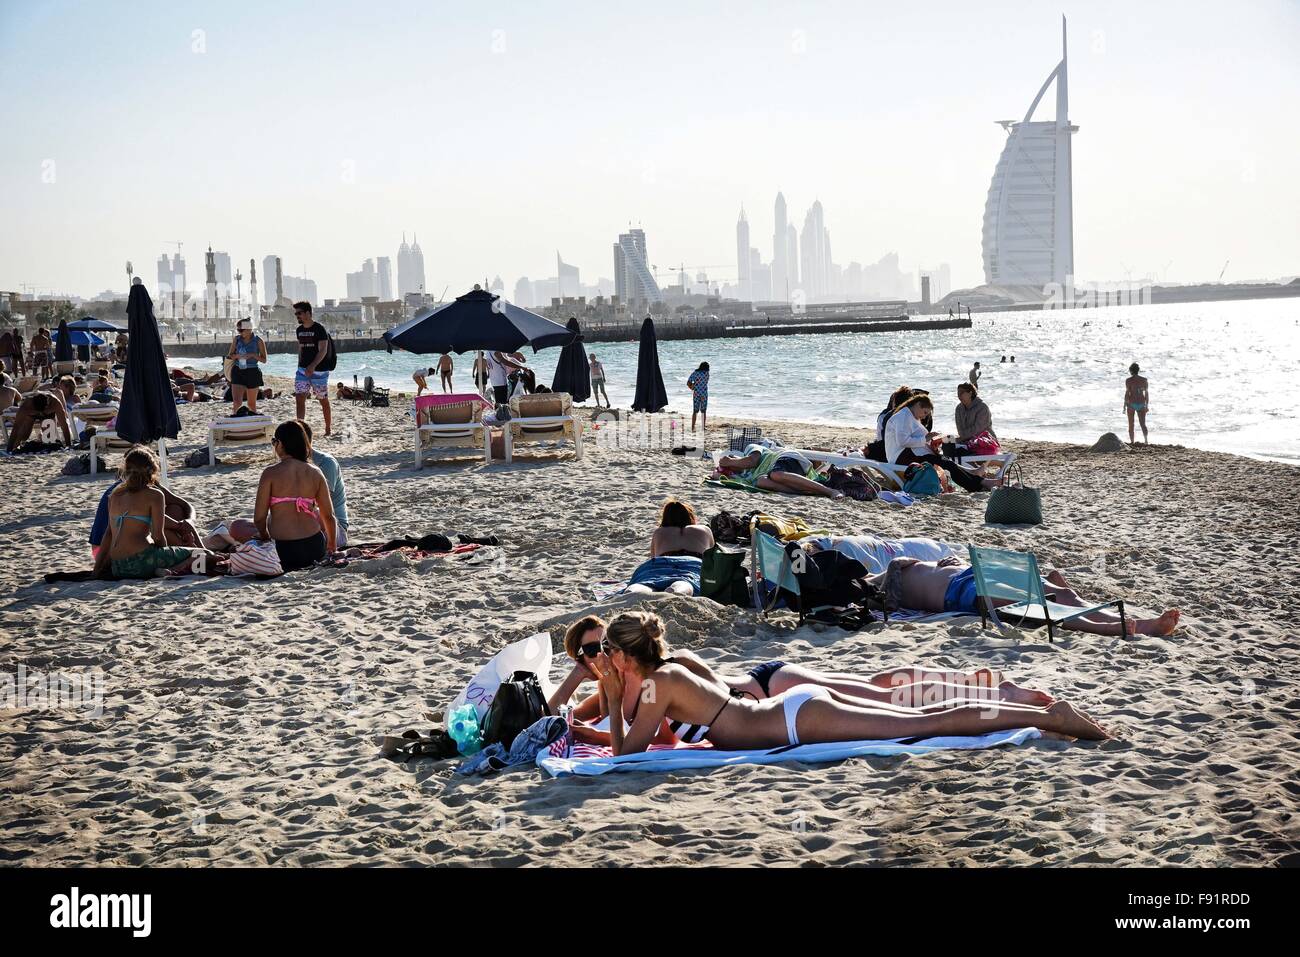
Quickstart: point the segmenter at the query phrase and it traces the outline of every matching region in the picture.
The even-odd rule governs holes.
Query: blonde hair
[[[563,641],[565,652],[572,659],[576,660],[578,656],[578,651],[583,637],[590,631],[601,628],[607,628],[607,623],[597,615],[588,615],[573,623],[566,629]]]
[[[626,612],[616,617],[606,626],[606,638],[612,647],[626,654],[646,670],[653,670],[662,665],[669,652],[665,637],[665,625],[658,615],[645,612]]]
[[[123,488],[129,492],[137,492],[152,485],[158,476],[160,468],[158,459],[151,449],[142,445],[135,445],[126,454],[119,472]]]

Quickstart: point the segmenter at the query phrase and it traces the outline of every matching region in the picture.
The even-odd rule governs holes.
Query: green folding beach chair
[[[1002,617],[1018,617],[1017,626],[1046,624],[1050,641],[1054,640],[1054,626],[1098,610],[1117,606],[1121,619],[1121,630],[1126,633],[1124,600],[1113,600],[1086,609],[1047,600],[1036,558],[1032,553],[968,546],[970,562],[973,570],[979,597],[986,600],[979,603],[982,627],[991,618],[1000,630],[1005,630]],[[993,599],[1011,600],[1013,604],[994,608]]]
[[[774,607],[782,587],[798,596],[800,590],[798,581],[794,573],[791,561],[785,549],[785,543],[771,535],[756,528],[751,528],[751,565],[753,572],[751,585],[754,607],[761,608],[764,616]],[[775,586],[768,601],[764,602],[760,582],[769,582]]]

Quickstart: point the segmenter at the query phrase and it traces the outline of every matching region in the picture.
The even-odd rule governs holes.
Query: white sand
[[[983,527],[984,496],[949,495],[914,507],[749,495],[702,487],[703,463],[659,452],[596,449],[579,465],[569,452],[487,468],[471,458],[412,472],[404,401],[385,411],[336,404],[337,437],[321,442],[344,466],[355,540],[381,540],[404,532],[497,533],[505,545],[469,563],[441,557],[417,563],[398,557],[259,583],[229,579],[44,585],[43,572],[88,567],[87,530],[107,477],[60,478],[64,454],[1,460],[0,671],[103,668],[106,711],[96,720],[68,711],[0,710],[0,861],[39,864],[585,863],[1250,864],[1297,861],[1297,655],[1291,620],[1300,598],[1295,569],[1300,469],[1167,446],[1105,455],[1048,443],[1017,443],[1029,482],[1043,487],[1047,525],[1013,532]],[[705,514],[766,508],[836,530],[915,534],[1027,549],[1071,575],[1086,596],[1122,596],[1148,612],[1181,607],[1184,625],[1171,638],[1124,640],[1069,633],[1050,646],[1044,632],[982,633],[978,624],[877,626],[856,634],[814,625],[796,631],[787,612],[762,625],[751,612],[683,598],[648,599],[669,622],[670,639],[734,670],[775,656],[835,671],[868,673],[895,665],[990,666],[1077,703],[1122,736],[1103,745],[1044,741],[997,751],[552,781],[531,767],[486,780],[453,780],[450,762],[399,765],[376,756],[378,736],[432,726],[430,719],[503,643],[546,625],[554,635],[592,603],[592,582],[625,575],[644,557],[657,508],[668,495],[683,496]],[[174,488],[197,505],[202,526],[250,513],[266,452],[233,452],[217,470],[180,468],[216,406],[192,406],[172,466]],[[792,443],[826,448],[861,437],[850,430],[763,423]],[[291,398],[265,404],[276,417],[291,415]]]

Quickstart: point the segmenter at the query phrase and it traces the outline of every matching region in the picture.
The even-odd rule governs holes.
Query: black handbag
[[[499,743],[508,749],[518,734],[549,713],[539,680],[535,673],[527,671],[515,671],[509,679],[501,683],[484,717],[482,725],[482,740],[484,745]]]
[[[986,507],[985,522],[993,524],[1006,524],[1037,525],[1043,523],[1043,517],[1040,490],[1024,485],[1019,465],[1014,465],[1015,484],[1008,483],[993,489]]]

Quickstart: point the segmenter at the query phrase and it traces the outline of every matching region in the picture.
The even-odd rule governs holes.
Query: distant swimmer
[[[1149,409],[1149,383],[1147,378],[1140,375],[1140,366],[1135,362],[1129,367],[1130,375],[1125,384],[1124,405],[1128,421],[1130,444],[1135,444],[1134,423],[1134,415],[1136,412],[1144,437],[1144,444],[1149,444],[1146,416]]]
[[[1015,363],[1015,357],[1013,354],[1010,358],[1010,363]]]
[[[979,384],[979,380],[982,374],[980,370],[980,362],[976,361],[970,371],[968,377],[970,384],[978,390]]]
[[[1002,355],[1001,360],[1002,364],[1007,362],[1007,357],[1006,355]]]

